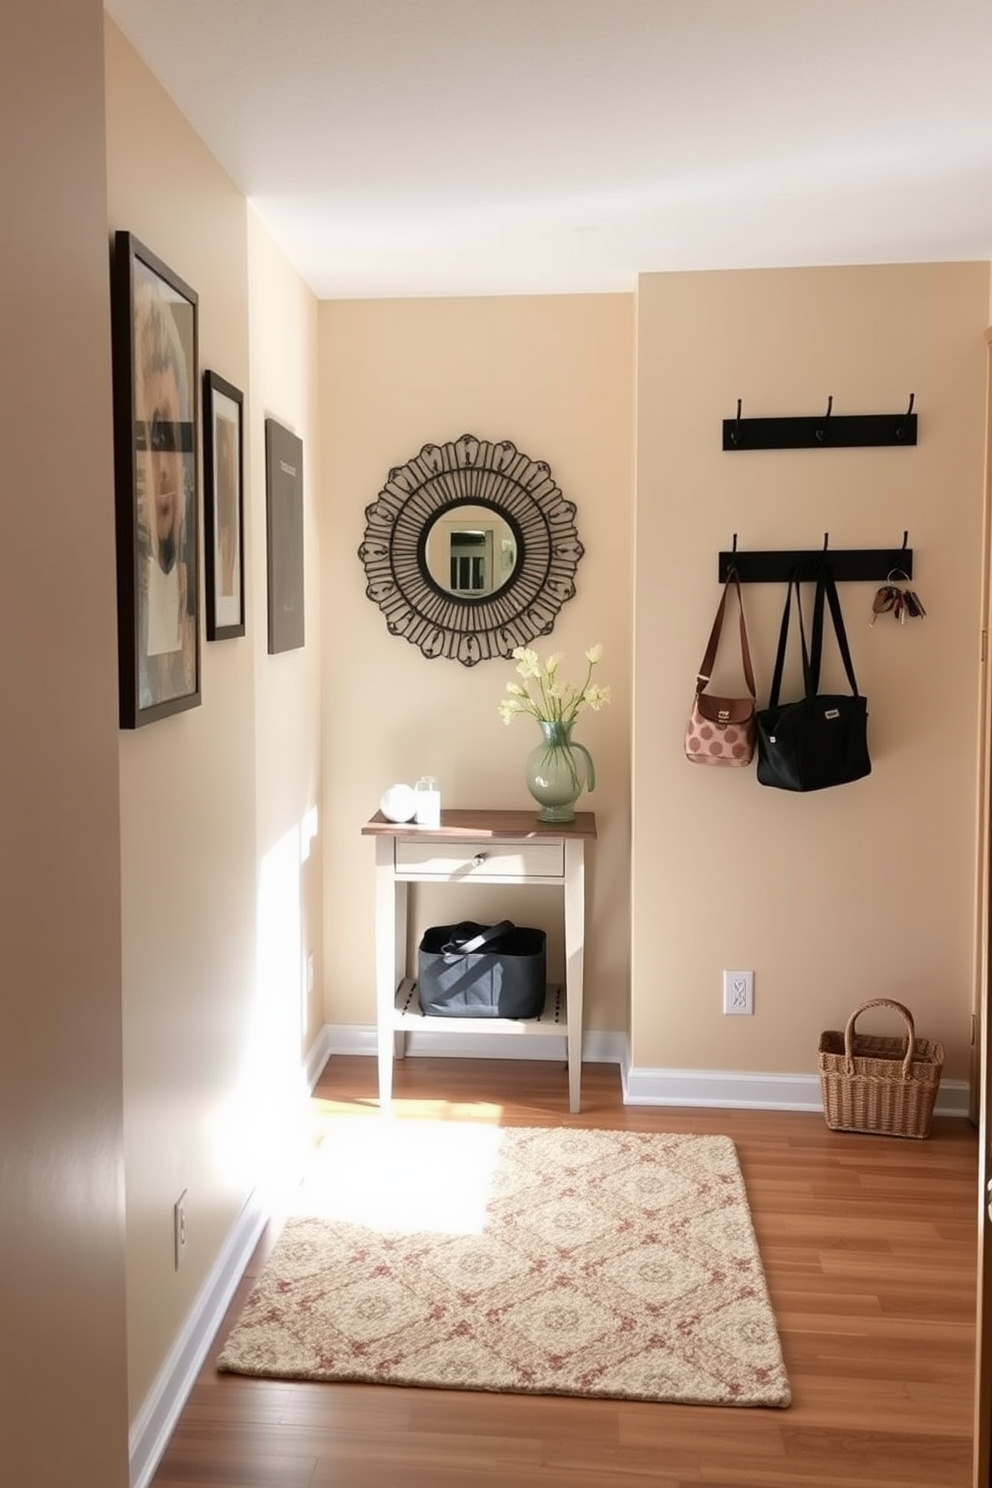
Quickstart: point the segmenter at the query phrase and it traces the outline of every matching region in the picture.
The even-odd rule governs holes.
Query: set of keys
[[[909,588],[904,589],[895,584],[885,584],[878,589],[874,599],[872,608],[873,612],[869,625],[873,626],[879,614],[891,612],[896,620],[904,624],[907,616],[911,618],[923,618],[927,613],[917,594]]]

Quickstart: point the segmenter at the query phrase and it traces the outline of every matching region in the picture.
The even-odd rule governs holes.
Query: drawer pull
[[[473,866],[478,867],[482,866],[486,860],[486,854],[482,853],[477,853],[473,859]]]

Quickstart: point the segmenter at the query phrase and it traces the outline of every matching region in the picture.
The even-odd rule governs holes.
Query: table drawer
[[[397,839],[395,843],[395,872],[398,879],[404,876],[456,880],[513,878],[518,879],[538,878],[551,879],[564,878],[564,844],[560,841],[545,842],[523,841],[440,842]]]

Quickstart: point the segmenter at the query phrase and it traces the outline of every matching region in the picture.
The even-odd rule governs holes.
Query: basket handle
[[[848,1075],[853,1074],[853,1039],[856,1020],[863,1012],[876,1007],[884,1007],[891,1008],[902,1016],[907,1027],[907,1050],[903,1062],[903,1078],[909,1079],[915,1052],[915,1025],[911,1012],[902,1004],[892,999],[880,998],[865,1002],[851,1013],[846,1025],[844,1036],[845,1058],[845,1068]]]

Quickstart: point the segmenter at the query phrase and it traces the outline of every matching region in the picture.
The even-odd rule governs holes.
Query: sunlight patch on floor
[[[382,1232],[412,1233],[481,1234],[503,1132],[494,1124],[475,1122],[350,1118],[334,1118],[295,1198],[289,1201],[287,1214],[327,1218],[360,1225]]]
[[[504,1106],[500,1103],[477,1101],[454,1101],[446,1099],[400,1098],[394,1096],[389,1113],[382,1111],[377,1097],[336,1100],[324,1097],[314,1097],[312,1102],[319,1124],[327,1133],[340,1117],[398,1119],[402,1120],[499,1124],[504,1112]]]

